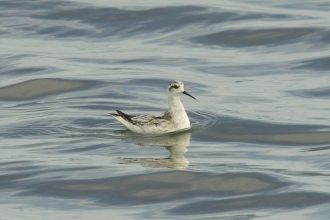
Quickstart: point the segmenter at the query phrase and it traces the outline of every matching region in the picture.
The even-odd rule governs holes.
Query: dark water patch
[[[70,106],[70,108],[81,109],[98,110],[102,110],[106,113],[111,110],[113,111],[115,111],[111,109],[113,105],[111,105],[116,103],[114,102],[105,102],[103,103],[99,102],[99,104],[92,104],[82,105],[84,104],[80,105]],[[135,98],[132,98],[132,100],[135,100]],[[108,98],[112,98],[114,97],[110,97]]]
[[[285,173],[287,175],[297,176],[308,177],[330,177],[330,174],[326,174],[318,172],[295,172],[291,171],[287,172],[284,171],[283,173]]]
[[[0,55],[0,74],[3,75],[11,75],[26,74],[42,72],[44,73],[47,72],[54,72],[54,69],[47,67],[28,67],[18,68],[16,64],[27,58],[37,57],[35,55],[27,54],[20,54],[16,55],[10,54],[2,54],[4,55]]]
[[[106,126],[108,121],[98,118],[83,118],[75,119],[75,117],[70,117],[66,116],[60,117],[55,116],[51,117],[50,116],[46,116],[42,118],[34,118],[25,122],[11,124],[4,128],[0,128],[0,132],[2,136],[9,138],[15,138],[34,137],[39,139],[53,137],[59,138],[60,137],[66,137],[75,134],[79,131],[70,127],[69,129],[68,125],[76,125],[86,127],[98,128],[101,126]],[[34,144],[32,147],[39,146],[43,144]],[[94,133],[98,131],[95,128]],[[50,115],[56,114],[55,112]]]
[[[115,8],[103,8],[91,7],[79,8],[71,10],[64,10],[40,16],[36,16],[39,18],[55,20],[76,20],[85,22],[91,24],[103,24],[107,23],[111,25],[115,23],[131,21],[136,21],[141,24],[150,26],[150,29],[155,29],[157,25],[155,24],[162,24],[158,26],[165,28],[171,28],[175,26],[179,27],[198,22],[199,23],[215,24],[220,22],[237,20],[260,19],[270,18],[275,19],[281,19],[290,18],[294,17],[283,14],[277,14],[255,13],[251,14],[242,12],[229,12],[221,11],[215,12],[210,10],[206,7],[189,5],[184,6],[176,6],[152,8],[143,10],[127,10]]]
[[[322,0],[324,1],[311,2],[307,2],[303,4],[300,4],[299,7],[300,9],[309,10],[317,10],[324,11],[328,12],[330,9],[330,4],[329,2],[325,0],[326,1]],[[298,5],[293,2],[285,2],[285,3],[280,5],[280,7],[287,9],[296,9]]]
[[[89,128],[94,126],[88,126],[88,128],[85,127],[67,127],[64,129],[67,133],[64,136],[68,138],[76,138],[74,139],[80,138],[78,139],[84,138],[88,139],[90,141],[92,137],[94,140],[98,138],[107,139],[109,139],[108,140],[110,144],[112,140],[120,139],[117,134],[115,134],[114,126],[112,125],[105,125],[105,128]],[[86,149],[90,149],[93,148],[94,147],[90,146],[91,148],[87,147]],[[110,147],[108,143],[107,147]],[[75,146],[77,145],[73,145],[71,146]],[[76,147],[79,148],[79,146]],[[119,126],[121,125],[116,125]]]
[[[78,31],[83,36],[104,37],[116,35],[127,36],[131,37],[134,34],[138,34],[154,32],[168,32],[182,28],[191,25],[200,25],[204,26],[232,21],[242,20],[275,19],[273,20],[292,19],[302,16],[291,16],[283,14],[252,13],[244,12],[213,11],[206,7],[189,5],[183,6],[159,7],[140,10],[127,10],[116,8],[87,7],[82,5],[79,8],[75,7],[72,8],[68,7],[57,8],[57,10],[47,11],[43,13],[35,14],[31,14],[31,17],[43,20],[46,19],[52,20],[73,21],[94,26],[98,30],[90,30],[86,32],[83,30],[75,31],[76,35]],[[49,27],[45,27],[38,30],[37,33],[45,34],[45,33],[60,37],[74,36],[69,34],[61,36],[62,29],[56,29],[49,30]]]
[[[1,55],[1,57],[0,62],[4,64],[5,64],[11,61],[15,61],[25,58],[31,57],[35,57],[35,55],[29,54],[3,54],[5,55]]]
[[[115,98],[122,99],[126,97],[129,99],[136,99],[139,97],[136,95],[127,95],[126,90],[133,90],[138,89],[141,91],[143,87],[143,89],[152,90],[154,93],[156,88],[158,93],[162,93],[167,92],[168,87],[169,83],[175,78],[170,78],[166,77],[158,78],[146,77],[144,78],[121,78],[117,80],[114,80],[106,82],[108,87],[110,88],[108,93],[103,94],[102,96],[108,98]],[[202,91],[202,89],[207,88],[207,85],[198,82],[190,81],[188,79],[183,81],[185,88],[188,91],[194,90],[195,91]]]
[[[196,202],[191,204],[180,206],[176,208],[168,211],[172,214],[188,215],[205,214],[225,212],[236,211],[240,210],[265,209],[300,209],[308,207],[322,204],[330,202],[330,196],[326,194],[317,193],[309,192],[292,192],[288,193],[285,193],[273,195],[259,195],[247,197],[239,198],[208,201]]]
[[[40,10],[45,9],[50,10],[48,9],[54,10],[59,9],[63,7],[71,7],[79,5],[69,1],[62,1],[64,0],[58,1],[46,1],[34,0],[16,1],[6,0],[2,0],[0,1],[1,9],[6,10],[14,9],[31,10]]]
[[[207,45],[214,45],[234,47],[242,47],[261,46],[265,45],[269,46],[274,45],[274,46],[292,43],[294,39],[296,43],[297,38],[299,38],[317,31],[317,29],[309,28],[274,28],[272,29],[246,30],[231,30],[214,33],[191,38],[191,42],[199,43]]]
[[[172,66],[179,65],[177,66],[184,65],[191,65],[191,63],[195,63],[199,62],[199,59],[195,58],[181,58],[175,57],[171,58],[157,57],[159,58],[152,57],[154,58],[146,58],[134,59],[116,60],[112,61],[115,63],[126,64],[144,64],[161,65],[168,66],[168,65]]]
[[[268,134],[267,133],[263,134],[248,134],[248,132],[245,134],[238,134],[233,130],[237,130],[235,129],[226,130],[229,128],[224,128],[217,131],[210,131],[210,129],[196,134],[195,136],[198,140],[202,140],[207,142],[220,141],[248,142],[249,143],[258,143],[273,144],[277,145],[281,144],[288,145],[286,144],[295,145],[314,145],[325,144],[330,143],[330,132],[310,132],[296,133],[292,131],[288,134],[283,134],[285,133],[280,134],[282,131],[279,130],[278,133]],[[248,127],[245,129],[250,129],[253,133],[254,127]]]
[[[330,31],[325,31],[321,36],[321,41],[327,44],[330,44]]]
[[[23,82],[9,86],[0,88],[0,98],[7,101],[26,100],[38,98],[50,95],[79,90],[89,88],[93,84],[89,81],[84,81],[57,79],[50,79],[44,78],[46,79],[36,79]]]
[[[303,90],[298,90],[289,92],[297,96],[305,98],[326,98],[326,99],[330,98],[330,87],[328,86],[329,87],[324,87],[315,89]],[[330,58],[329,61],[330,63]],[[329,66],[330,68],[330,65]]]
[[[23,164],[22,165],[22,170],[24,171],[14,172],[19,169],[17,169],[7,170],[11,172],[9,173],[0,175],[0,188],[3,189],[10,189],[17,188],[21,189],[24,187],[28,187],[29,185],[33,185],[34,180],[38,180],[42,179],[44,181],[48,181],[59,178],[59,176],[64,179],[65,175],[69,175],[76,171],[86,171],[100,168],[95,166],[77,167],[71,167],[50,169],[44,168],[40,166],[36,166],[35,169],[23,169],[25,168]],[[49,175],[47,174],[54,173],[54,175],[49,177],[43,176],[44,174]],[[56,176],[57,178],[54,177]]]
[[[75,146],[74,148],[66,149],[63,150],[63,149],[57,152],[64,153],[77,153],[82,152],[93,151],[104,148],[108,148],[109,146],[109,144],[92,144],[94,145],[90,145],[85,147],[81,147]]]
[[[47,27],[39,30],[34,34],[41,35],[51,35],[55,37],[63,38],[68,37],[76,37],[88,35],[91,32],[89,31],[84,29],[78,28],[69,27],[65,26],[53,26],[51,27]]]
[[[29,172],[25,171],[24,173],[20,173],[6,174],[0,175],[0,188],[11,188],[15,185],[18,185],[15,183],[18,183],[24,179],[31,177],[35,175],[35,172]]]
[[[32,123],[34,125],[27,125],[15,127],[8,127],[11,129],[3,130],[1,131],[1,135],[6,137],[7,138],[23,138],[27,136],[36,136],[40,138],[47,136],[61,136],[65,134],[62,131],[61,133],[59,128],[51,127],[49,125],[41,126],[36,126]]]
[[[206,128],[210,127],[211,128],[219,127],[219,128],[223,127],[225,129],[230,130],[238,134],[259,134],[268,133],[289,134],[293,132],[296,133],[302,133],[307,132],[318,131],[326,129],[330,129],[330,127],[325,125],[315,125],[293,124],[288,124],[272,123],[263,121],[243,119],[239,118],[218,115],[214,113],[209,113],[207,110],[202,112],[190,112],[194,115],[198,116],[198,120],[207,120],[207,124],[204,124]]]
[[[8,167],[16,167],[18,164],[18,166],[25,165],[23,166],[28,166],[32,163],[30,161],[26,161],[22,160],[23,161],[18,161],[2,162],[0,163],[0,167],[4,169],[6,169]]]
[[[329,71],[330,69],[330,57],[321,57],[323,58],[312,59],[296,63],[296,66],[292,68],[297,69],[307,69],[317,71]]]
[[[98,28],[98,31],[90,31],[89,35],[101,37],[116,35],[118,34],[132,36],[132,34],[136,34],[157,31],[167,32],[195,22],[202,22],[197,18],[193,19],[192,13],[198,13],[207,10],[203,7],[193,6],[187,6],[183,7],[173,7],[155,8],[143,10],[126,10],[115,8],[84,7],[77,9],[61,10],[51,13],[46,13],[42,15],[32,16],[33,18],[55,20],[76,21],[94,26]],[[48,30],[40,30],[42,33]],[[58,33],[54,32],[53,34],[58,36]]]
[[[167,91],[169,83],[173,80],[175,79],[171,78],[147,78],[143,79],[139,78],[141,79],[136,79],[128,80],[125,82],[126,84],[140,86],[152,87],[156,87],[160,90],[158,91]],[[188,91],[194,90],[198,90],[201,91],[200,88],[207,88],[208,86],[202,83],[200,83],[192,81],[188,81],[188,79],[183,81],[185,89]]]
[[[0,35],[10,34],[8,33],[10,32],[6,31],[0,30]]]
[[[157,7],[140,10],[128,10],[110,7],[94,7],[87,4],[62,1],[29,1],[18,4],[11,1],[1,1],[2,8],[9,12],[13,10],[19,11],[20,17],[26,17],[33,20],[33,22],[20,24],[8,23],[9,27],[16,29],[38,35],[44,35],[53,36],[57,38],[76,37],[85,37],[100,38],[117,35],[131,38],[132,36],[147,33],[162,33],[169,32],[193,25],[198,26],[206,26],[242,20],[258,20],[262,19],[283,20],[302,19],[302,16],[282,14],[278,14],[235,11],[215,11],[208,7],[190,5],[182,6]],[[55,20],[62,21],[61,24],[51,25],[45,25],[44,20]],[[72,24],[73,22],[83,24],[78,27]],[[12,12],[2,16],[13,16]],[[42,24],[37,24],[42,20]]]
[[[177,7],[168,7],[154,8],[142,10],[127,10],[116,8],[112,8],[84,7],[73,9],[59,11],[48,14],[45,14],[41,16],[36,16],[36,17],[45,19],[56,20],[77,20],[84,21],[88,23],[107,23],[111,24],[113,22],[134,21],[149,20],[150,18],[157,17],[162,17],[164,14],[177,16],[182,13],[183,14],[197,12],[205,11],[207,9],[205,7],[193,6],[179,6]]]
[[[105,99],[108,101],[100,102],[92,102],[94,103],[102,108],[104,104],[109,109],[112,105],[113,104],[117,103],[118,105],[118,100],[136,100],[137,96],[135,95],[127,94],[120,90],[120,88],[114,88],[114,85],[108,84],[109,83],[104,83],[104,85],[108,88],[103,89],[107,91],[103,91],[102,94],[86,94],[82,97],[74,97],[75,100],[84,100],[91,99],[89,100],[96,99]],[[76,108],[89,108],[91,107],[87,106],[85,102],[80,104],[83,104],[81,105],[75,105],[69,107]],[[113,100],[111,101],[108,100]]]
[[[280,144],[303,145],[313,145],[326,144],[330,143],[330,127],[325,125],[282,124],[276,123],[271,123],[260,121],[218,116],[214,114],[210,114],[206,112],[201,112],[203,113],[192,114],[197,116],[197,120],[202,120],[204,128],[194,134],[196,140],[208,142],[219,141],[251,142],[254,143]]]
[[[323,146],[321,147],[315,147],[305,150],[308,151],[312,152],[315,151],[325,151],[330,150],[330,146]]]
[[[30,170],[34,170],[41,169],[44,167],[40,166],[29,165],[27,166],[21,166],[13,167],[9,167],[6,169],[3,170],[14,171],[19,171]]]
[[[238,173],[216,174],[192,172],[173,171],[164,173],[143,174],[137,175],[88,180],[79,180],[57,181],[36,185],[19,195],[37,195],[49,197],[71,198],[81,198],[90,199],[106,205],[150,204],[174,200],[188,199],[188,198],[209,196],[218,197],[234,195],[241,195],[267,191],[277,189],[288,185],[288,183],[278,181],[272,177],[258,173]]]
[[[130,85],[145,86],[149,86],[162,88],[162,87],[167,89],[167,87],[169,84],[173,79],[169,79],[153,78],[139,79],[140,78],[136,79],[130,79],[125,82],[125,84]]]
[[[85,118],[80,117],[80,118],[72,120],[71,124],[74,126],[82,127],[93,128],[98,128],[100,126],[105,125],[105,123],[104,118],[99,118],[87,117],[83,117]],[[106,116],[110,119],[112,119],[112,117],[105,112],[104,116]]]
[[[158,78],[147,77],[143,78],[131,78],[121,77],[123,78],[114,79],[116,80],[110,79],[110,80],[106,82],[108,87],[111,86],[111,87],[126,86],[133,86],[131,87],[138,86],[136,87],[147,86],[151,87],[155,86],[156,87],[163,86],[167,88],[168,84],[174,79]],[[114,93],[109,93],[112,95],[117,95]],[[104,94],[102,95],[107,95],[105,94]]]
[[[63,60],[74,62],[80,63],[84,63],[101,64],[106,65],[114,63],[113,62],[113,60],[101,58],[66,58]]]
[[[32,67],[30,68],[17,68],[8,70],[0,71],[0,74],[12,75],[15,74],[26,74],[42,72],[49,70],[47,68],[37,67]]]
[[[248,64],[246,63],[242,65],[233,65],[233,66],[225,64],[225,66],[222,66],[220,61],[217,65],[210,65],[206,67],[196,67],[195,69],[201,73],[209,73],[215,75],[221,75],[229,77],[238,77],[243,78],[241,77],[262,76],[266,76],[284,74],[288,73],[282,70],[288,68],[288,64],[282,63],[275,63],[277,64],[272,63],[260,64],[261,63],[255,64]],[[245,82],[240,82],[243,83]]]
[[[267,98],[258,97],[252,96],[226,96],[223,100],[224,103],[251,103],[273,103],[274,101],[274,100]]]

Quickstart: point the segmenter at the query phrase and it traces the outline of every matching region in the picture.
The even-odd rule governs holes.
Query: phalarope
[[[179,96],[182,93],[196,99],[196,98],[189,94],[184,90],[184,84],[179,80],[173,80],[168,87],[168,97],[169,109],[162,114],[156,115],[147,115],[133,116],[123,113],[122,111],[116,110],[118,114],[112,113],[108,113],[121,123],[128,129],[134,132],[142,134],[159,134],[172,132],[184,129],[190,128],[190,122],[184,107],[181,102]]]

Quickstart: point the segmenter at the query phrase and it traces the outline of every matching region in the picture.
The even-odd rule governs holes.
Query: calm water
[[[0,186],[0,219],[219,219],[328,219],[330,212],[330,41],[330,1],[202,1],[136,1],[74,0],[70,1],[36,0],[0,0]],[[167,85],[173,79],[181,79],[189,93],[196,97],[196,101],[186,96],[180,97],[194,126],[186,133],[154,137],[139,136],[123,130],[123,126],[107,114],[119,108],[128,114],[159,113],[167,108]]]

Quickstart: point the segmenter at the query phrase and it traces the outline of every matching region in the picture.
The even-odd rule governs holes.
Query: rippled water
[[[330,113],[330,5],[328,1],[202,1],[105,1],[74,1],[30,0],[24,1],[0,0],[1,34],[0,55],[0,200],[1,218],[6,219],[189,219],[215,219],[221,217],[229,219],[328,219],[330,200]],[[187,92],[196,97],[196,101],[186,96],[180,97],[194,126],[187,132],[156,137],[144,137],[126,131],[107,113],[119,109],[129,114],[160,113],[167,108],[167,84],[175,78],[183,80]]]

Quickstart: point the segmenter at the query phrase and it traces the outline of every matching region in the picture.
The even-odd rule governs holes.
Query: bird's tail
[[[128,130],[131,125],[132,119],[131,121],[132,116],[126,114],[118,110],[115,110],[119,113],[118,114],[114,113],[108,113],[127,128],[128,128]]]
[[[117,119],[116,117],[120,117],[124,119],[129,122],[132,122],[132,119],[130,119],[134,116],[131,116],[127,114],[126,114],[123,112],[119,110],[116,110],[118,114],[114,113],[109,113],[110,115]]]

